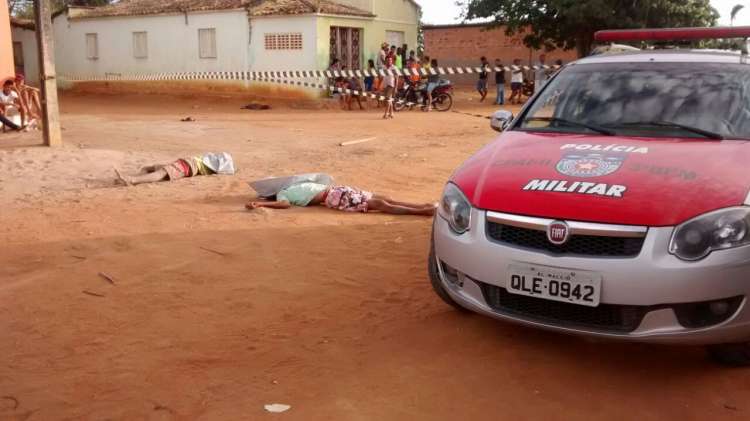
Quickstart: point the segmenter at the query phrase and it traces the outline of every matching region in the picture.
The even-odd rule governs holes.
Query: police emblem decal
[[[621,168],[624,161],[624,157],[618,156],[606,156],[599,154],[589,154],[585,155],[577,154],[570,154],[564,156],[557,164],[556,169],[560,174],[576,177],[586,178],[587,177],[599,177],[613,174]]]

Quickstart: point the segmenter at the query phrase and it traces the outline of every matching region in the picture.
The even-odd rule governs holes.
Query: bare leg
[[[368,210],[378,211],[389,214],[398,215],[410,215],[433,216],[435,212],[435,207],[409,207],[392,204],[379,199],[372,199],[367,202],[368,206]]]
[[[373,194],[373,199],[383,201],[393,205],[404,206],[402,207],[419,208],[434,207],[437,206],[433,203],[416,204],[407,202],[398,201],[391,198],[387,196],[378,194]]]
[[[19,111],[21,118],[21,126],[24,127],[29,124],[29,117],[26,105],[22,105],[19,107]]]
[[[135,185],[147,183],[153,183],[168,180],[168,175],[165,169],[159,169],[153,172],[144,175],[134,176],[125,176],[120,173],[116,168],[115,171],[119,180],[123,183],[127,185]]]
[[[32,114],[34,118],[41,119],[42,109],[39,95],[36,91],[32,91],[34,92],[31,92],[31,99],[32,107],[34,110]]]

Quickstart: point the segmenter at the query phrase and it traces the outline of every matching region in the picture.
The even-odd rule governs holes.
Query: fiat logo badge
[[[547,237],[550,243],[557,245],[562,245],[568,242],[570,235],[570,229],[567,223],[560,221],[554,221],[548,225],[547,230]]]

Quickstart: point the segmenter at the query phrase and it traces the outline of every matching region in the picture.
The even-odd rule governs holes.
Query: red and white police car
[[[517,117],[504,110],[493,116],[493,124],[505,130],[501,137],[472,156],[453,175],[446,186],[434,227],[429,270],[435,292],[449,304],[504,320],[574,334],[657,343],[707,345],[711,355],[723,363],[750,365],[750,84],[750,67],[741,54],[684,50],[649,50],[588,57],[564,67],[530,100]],[[599,41],[711,38],[750,35],[750,27],[650,31],[609,31],[597,34]]]

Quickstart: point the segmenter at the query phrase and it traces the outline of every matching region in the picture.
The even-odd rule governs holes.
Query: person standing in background
[[[505,70],[503,65],[500,59],[495,59],[495,65],[496,69],[495,76],[497,95],[495,105],[505,105],[505,85],[506,81],[505,76]]]
[[[383,88],[383,84],[384,78],[380,72],[384,69],[386,65],[386,61],[389,45],[386,41],[381,44],[381,48],[378,54],[376,68],[378,72],[378,76],[375,80],[375,85],[374,90],[379,91]]]
[[[396,56],[397,48],[395,45],[392,45],[387,53],[387,57],[390,57],[393,61],[394,66],[396,61]]]
[[[397,77],[392,73],[396,69],[393,65],[393,58],[389,56],[386,59],[386,66],[384,70],[386,70],[386,74],[384,78],[384,95],[387,103],[385,112],[383,116],[383,119],[393,118],[394,106],[393,102],[397,84]]]
[[[377,70],[381,70],[385,68],[386,63],[386,59],[388,51],[389,43],[385,42],[381,44],[381,48],[378,55],[377,62]]]
[[[396,49],[395,62],[395,66],[400,70],[404,69],[403,68],[404,61],[403,60],[403,53],[401,49],[401,47],[400,47]]]
[[[417,60],[415,50],[414,52],[413,50],[409,52],[409,56],[406,61],[405,64],[409,67]]]
[[[408,56],[408,45],[405,43],[404,43],[401,48],[402,52],[402,61],[405,65],[406,64]]]
[[[511,72],[511,95],[509,99],[510,104],[520,104],[522,100],[524,78],[523,71],[521,67],[521,59],[515,59],[513,63],[514,67]]]
[[[551,76],[554,75],[560,71],[564,65],[564,63],[562,59],[558,59],[555,63],[556,68],[554,70]]]
[[[365,91],[368,92],[373,92],[375,78],[373,75],[376,70],[375,68],[375,64],[373,60],[368,60],[368,67],[367,69],[370,73],[370,75],[365,77],[364,80]]]
[[[479,73],[479,78],[477,84],[477,90],[480,94],[481,97],[480,102],[483,102],[486,98],[488,91],[487,86],[489,69],[489,65],[486,57],[482,56],[481,59],[481,70]]]
[[[549,69],[545,68],[546,64],[546,54],[540,54],[539,61],[535,64],[536,68],[534,71],[535,92],[539,92],[539,91],[544,85],[548,79],[550,73]]]

